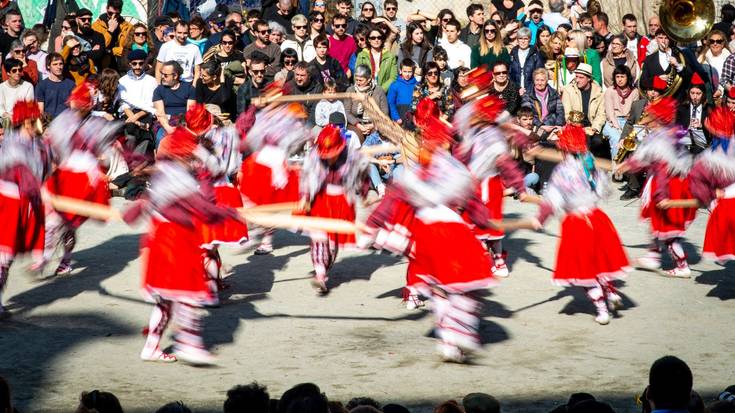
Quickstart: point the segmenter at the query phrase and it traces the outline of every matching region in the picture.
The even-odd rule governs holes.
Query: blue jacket
[[[533,86],[533,71],[539,68],[545,68],[545,59],[536,47],[530,46],[528,55],[525,62],[525,66],[521,69],[520,61],[518,55],[518,45],[510,51],[511,59],[510,70],[510,80],[520,87],[530,90]],[[521,84],[521,71],[523,71],[524,77],[524,84]]]
[[[414,77],[408,80],[403,79],[399,74],[397,79],[389,86],[387,98],[391,119],[395,121],[401,119],[400,113],[398,109],[399,106],[407,106],[409,109],[412,103],[413,93],[418,80]]]
[[[548,93],[547,100],[547,116],[543,119],[541,119],[542,110],[541,105],[542,103],[537,96],[533,87],[528,88],[522,98],[521,106],[529,107],[533,109],[534,115],[534,120],[533,122],[535,127],[546,126],[563,126],[565,123],[565,114],[559,93],[551,87],[547,86]]]

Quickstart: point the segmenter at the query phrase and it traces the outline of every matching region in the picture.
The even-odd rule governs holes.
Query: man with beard
[[[248,79],[237,89],[237,112],[241,113],[247,110],[250,105],[253,98],[259,96],[267,84],[265,81],[265,73],[268,57],[260,52],[254,51],[250,58],[250,65],[248,70],[249,74]]]
[[[310,71],[309,64],[305,62],[298,62],[295,66],[293,71],[294,75],[293,79],[287,83],[285,89],[292,95],[305,95],[322,93],[323,89],[322,85],[316,80],[312,78]],[[315,101],[308,102],[301,102],[308,114],[308,123],[311,127],[315,125],[314,118],[314,109],[317,102]]]
[[[195,89],[190,83],[181,81],[181,76],[184,69],[174,60],[163,63],[160,68],[161,84],[153,91],[153,103],[157,119],[160,127],[156,134],[156,139],[158,143],[165,134],[173,133],[175,127],[182,119],[188,108],[194,105],[195,101]]]
[[[122,56],[124,42],[133,26],[122,17],[121,13],[123,6],[123,0],[107,0],[106,13],[101,15],[92,25],[92,29],[100,34],[104,37],[106,49],[108,56],[111,52],[113,56],[118,58]],[[110,63],[115,64],[116,60],[112,59]]]
[[[75,33],[82,43],[82,48],[92,60],[98,71],[100,71],[107,66],[104,65],[106,59],[107,53],[104,36],[92,29],[92,12],[88,9],[82,7],[77,14],[76,20],[77,24],[77,32]]]
[[[131,50],[128,54],[130,69],[125,75],[120,78],[118,88],[121,103],[120,110],[124,113],[125,125],[125,134],[127,138],[128,149],[132,149],[136,152],[145,154],[152,151],[152,142],[151,129],[152,117],[155,112],[153,105],[153,93],[157,86],[155,78],[147,74],[146,60],[147,54],[142,50]]]
[[[6,56],[9,52],[13,41],[20,39],[20,35],[23,30],[23,22],[21,13],[15,9],[10,9],[5,16],[5,21],[6,31],[0,31],[0,52],[2,57]]]

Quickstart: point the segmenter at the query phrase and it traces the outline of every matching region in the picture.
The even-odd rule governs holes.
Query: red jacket
[[[651,41],[647,36],[643,36],[639,39],[638,44],[637,58],[639,67],[642,67],[644,61],[647,55],[647,48]]]

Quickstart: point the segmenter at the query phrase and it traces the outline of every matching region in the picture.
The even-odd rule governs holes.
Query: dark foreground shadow
[[[705,272],[694,279],[699,284],[713,285],[715,287],[707,293],[707,297],[716,297],[723,301],[735,298],[735,262],[729,262],[720,269]]]

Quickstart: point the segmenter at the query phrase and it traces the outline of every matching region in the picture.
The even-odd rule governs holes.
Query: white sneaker
[[[177,357],[175,355],[163,352],[160,349],[152,352],[150,352],[145,349],[141,353],[140,358],[144,361],[157,362],[168,363],[172,363],[177,361]]]
[[[691,269],[687,266],[685,267],[676,267],[672,269],[664,271],[664,275],[677,278],[690,278],[691,274]]]
[[[425,306],[425,305],[424,301],[420,300],[418,296],[414,295],[409,295],[406,300],[406,308],[409,310],[414,310]]]
[[[459,347],[445,343],[439,343],[437,348],[441,357],[443,361],[447,362],[460,363],[464,363],[465,359],[465,355]]]
[[[500,265],[497,260],[495,264],[491,270],[493,275],[497,277],[504,278],[508,277],[509,275],[509,271],[505,263],[503,261]]]
[[[611,318],[608,312],[600,312],[602,313],[598,313],[597,318],[596,316],[595,321],[601,325],[606,325],[610,323]]]
[[[637,259],[637,265],[642,268],[650,270],[659,270],[661,266],[661,259],[659,254],[648,253],[648,255],[641,257]]]
[[[208,351],[204,349],[192,348],[188,348],[184,349],[179,349],[175,350],[175,354],[176,358],[180,360],[188,363],[194,365],[212,365],[216,363],[216,358]]]

